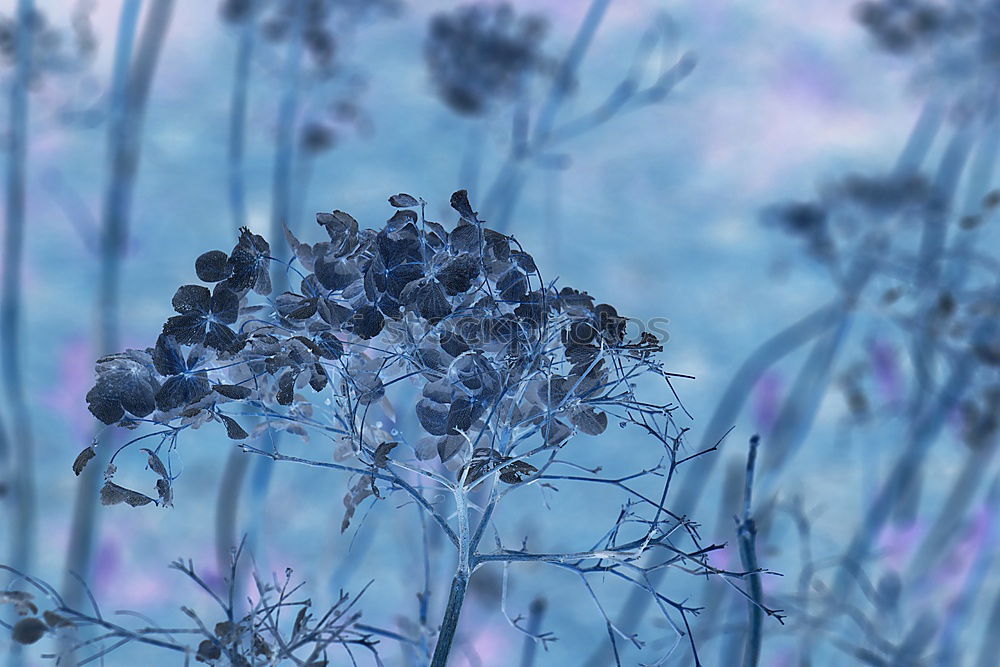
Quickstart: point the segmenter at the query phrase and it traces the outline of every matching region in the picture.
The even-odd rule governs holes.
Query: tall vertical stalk
[[[529,606],[529,613],[527,623],[525,628],[529,634],[524,640],[521,657],[520,667],[534,667],[534,665],[537,654],[538,642],[533,635],[538,635],[540,630],[547,605],[545,598],[541,597],[536,597]]]
[[[11,462],[12,526],[10,559],[13,566],[23,571],[31,560],[34,545],[35,487],[32,435],[22,372],[21,319],[22,274],[25,224],[26,174],[29,110],[28,90],[31,78],[34,10],[33,0],[19,0],[17,8],[17,26],[15,32],[16,65],[10,93],[10,119],[6,185],[5,225],[3,255],[2,295],[0,301],[0,352],[4,393],[10,407],[12,458]]]
[[[141,0],[125,0],[119,21],[111,87],[108,137],[109,174],[102,204],[102,224],[100,244],[100,271],[97,310],[97,347],[100,355],[119,349],[120,286],[133,193],[139,160],[144,113],[156,68],[173,12],[174,0],[157,0],[149,5],[133,57],[133,48],[141,7]],[[97,491],[110,447],[98,447],[98,458],[83,473],[78,487],[67,557],[67,570],[86,579],[92,568],[92,556],[96,539],[96,515]],[[68,604],[79,604],[84,593],[73,577],[68,577],[63,586]]]
[[[950,667],[956,664],[971,664],[971,649],[969,645],[962,642],[962,633],[969,626],[973,616],[977,614],[976,605],[997,554],[996,546],[1000,533],[995,512],[1000,500],[1000,480],[995,478],[987,491],[982,509],[987,516],[984,533],[975,558],[959,591],[950,605],[948,614],[938,640],[939,647],[936,667]],[[976,519],[966,522],[968,527],[974,530]],[[962,660],[963,656],[969,660]]]
[[[105,289],[111,284],[110,277],[117,274],[117,269],[112,267],[121,261],[116,256],[118,249],[109,242],[108,228],[109,210],[115,174],[115,155],[120,152],[119,143],[123,140],[124,118],[126,111],[126,96],[133,45],[141,8],[141,0],[125,0],[119,19],[110,90],[107,136],[108,164],[108,179],[103,206],[103,234],[100,240],[101,286],[97,306],[97,333],[96,352],[100,355],[116,349],[117,329],[109,309],[112,305],[104,300]],[[99,461],[95,461],[83,471],[77,489],[66,561],[67,574],[63,584],[63,594],[71,606],[79,606],[85,593],[75,578],[69,572],[77,573],[86,579],[90,571],[95,538],[96,508],[96,496],[107,455],[103,450],[111,447],[98,448]]]
[[[283,225],[288,222],[291,208],[297,120],[299,108],[300,79],[306,14],[305,2],[296,2],[286,60],[284,78],[285,86],[279,108],[276,138],[276,149],[272,177],[272,205],[270,231],[270,238],[277,241],[284,238]],[[251,552],[256,546],[256,541],[264,510],[264,504],[273,473],[274,462],[263,456],[257,461],[252,474],[251,487],[250,517],[247,532]],[[275,295],[285,291],[288,283],[286,271],[282,261],[275,261],[273,265],[272,285]],[[278,260],[284,259],[283,243],[276,243],[272,251]],[[276,448],[280,432],[270,431],[271,447]],[[260,559],[264,554],[256,554]]]
[[[18,0],[17,20],[14,38],[16,63],[10,94],[10,118],[6,184],[6,195],[2,285],[0,296],[0,377],[10,410],[11,426],[9,479],[11,499],[10,561],[15,568],[25,572],[33,555],[35,537],[36,487],[34,469],[34,449],[21,365],[24,352],[21,346],[21,285],[24,240],[29,102],[28,97],[32,63],[34,0]],[[20,647],[12,643],[10,665],[19,665],[22,659]],[[6,430],[2,437],[6,443]]]
[[[530,142],[531,147],[540,147],[548,139],[573,78],[587,52],[612,0],[593,0],[562,61],[542,105]],[[528,152],[517,142],[513,142],[510,153],[486,196],[483,206],[487,216],[493,220],[497,231],[504,231],[513,213],[525,181],[523,161]]]
[[[230,106],[227,159],[228,173],[228,198],[235,230],[246,225],[247,217],[246,209],[245,168],[244,159],[247,110],[250,69],[256,38],[256,24],[252,10],[245,18],[240,28]]]
[[[468,575],[460,569],[454,576],[446,608],[437,642],[432,659],[431,667],[446,667],[449,655],[452,647],[468,585]]]
[[[245,172],[246,125],[250,69],[256,38],[256,21],[254,11],[252,7],[240,27],[230,104],[227,159],[228,187],[228,198],[234,230],[239,229],[247,224]],[[233,447],[227,459],[216,500],[215,523],[216,555],[219,569],[224,572],[231,560],[230,550],[238,545],[236,530],[239,499],[249,465],[249,459],[240,449]]]
[[[756,552],[756,537],[757,533],[754,519],[752,515],[752,493],[759,438],[755,435],[750,441],[750,447],[747,459],[743,514],[738,526],[738,538],[741,561],[744,571],[748,573],[748,628],[743,658],[743,667],[755,667],[759,664],[762,645],[762,626],[764,613],[762,607],[763,593]]]

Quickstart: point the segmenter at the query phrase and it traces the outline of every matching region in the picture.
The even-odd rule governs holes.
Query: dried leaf
[[[504,467],[500,472],[499,479],[503,482],[509,484],[516,484],[524,481],[525,476],[526,478],[538,473],[538,469],[528,463],[521,461],[516,461]]]
[[[231,643],[236,637],[235,632],[237,628],[234,624],[228,621],[224,621],[216,624],[214,628],[214,632],[217,637],[225,643]]]
[[[38,610],[37,606],[33,602],[34,597],[31,593],[24,591],[11,590],[7,591],[0,591],[0,603],[12,604],[16,612],[19,616],[24,616],[37,614]]]
[[[476,219],[476,212],[472,208],[468,198],[468,194],[466,190],[459,190],[452,194],[450,202],[451,207],[457,211],[463,218],[472,221]]]
[[[465,475],[465,484],[471,484],[500,467],[499,479],[508,484],[516,484],[524,481],[523,477],[528,477],[537,473],[537,468],[523,461],[514,461],[491,448],[482,447],[475,450],[469,463]]]
[[[161,506],[168,507],[172,506],[172,487],[169,480],[165,478],[157,480],[155,487],[159,497]]]
[[[401,229],[411,223],[416,223],[418,217],[414,211],[407,209],[403,209],[395,212],[387,222],[386,229],[391,232],[395,232]]]
[[[389,197],[388,201],[393,207],[400,208],[405,208],[417,206],[419,205],[419,201],[414,197],[408,194],[400,193]]]
[[[364,475],[353,486],[344,497],[345,512],[341,526],[341,533],[345,532],[349,526],[359,504],[364,500],[375,493],[374,481],[372,476]]]
[[[235,400],[241,400],[249,397],[252,391],[249,387],[238,385],[217,384],[212,387],[214,391],[228,398]]]
[[[296,635],[304,629],[308,621],[308,616],[309,606],[303,606],[299,611],[294,622],[292,634]]]
[[[221,649],[211,640],[207,639],[200,642],[195,658],[196,662],[212,663],[221,658]]]
[[[110,481],[106,481],[101,489],[100,494],[101,503],[106,506],[119,504],[124,502],[133,507],[139,507],[154,502],[152,498],[140,493],[118,485]]]
[[[44,622],[36,617],[28,617],[20,620],[14,625],[11,636],[13,641],[20,644],[28,645],[33,644],[40,640],[46,633],[48,629]]]
[[[374,465],[379,468],[383,468],[387,467],[389,459],[389,455],[394,448],[399,445],[399,442],[382,442],[376,449],[374,456]]]
[[[223,422],[226,428],[228,437],[234,440],[243,440],[249,437],[249,434],[232,418],[226,415],[218,414],[218,416]]]
[[[253,642],[253,650],[255,656],[261,656],[268,660],[272,659],[273,651],[270,645],[266,642],[258,635],[254,635]]]
[[[96,451],[93,445],[90,445],[79,453],[74,462],[72,468],[76,476],[80,475],[86,466],[88,462],[96,456]]]
[[[600,412],[590,407],[574,410],[571,416],[571,421],[575,425],[584,433],[595,436],[601,434],[606,430],[608,423],[607,413]]]
[[[146,448],[140,450],[148,454],[148,461],[147,463],[148,467],[162,479],[169,479],[169,475],[165,466],[161,460],[155,452]]]
[[[75,627],[74,623],[62,616],[51,611],[46,610],[43,614],[44,621],[53,629],[63,627]]]

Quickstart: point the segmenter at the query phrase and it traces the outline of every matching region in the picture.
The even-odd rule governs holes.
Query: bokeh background
[[[630,317],[670,319],[664,362],[674,372],[696,376],[674,385],[691,415],[691,445],[724,435],[704,431],[731,377],[756,345],[838,294],[823,267],[777,226],[761,223],[760,210],[777,201],[812,197],[819,185],[846,173],[891,169],[928,95],[914,80],[912,61],[880,51],[856,19],[853,2],[756,0],[611,1],[556,118],[565,121],[600,104],[629,72],[638,43],[650,28],[663,28],[664,49],[639,63],[646,81],[687,53],[698,65],[661,100],[620,114],[553,149],[555,167],[526,164],[524,184],[506,227],[534,255],[544,273],[613,303]],[[37,7],[64,36],[67,58],[35,76],[29,91],[20,357],[30,422],[38,497],[33,575],[62,583],[77,487],[70,463],[96,432],[83,396],[92,385],[96,341],[102,202],[109,184],[109,98],[121,1],[38,0]],[[448,195],[466,187],[474,204],[484,199],[507,154],[515,107],[539,108],[553,74],[537,73],[526,92],[479,115],[457,114],[436,92],[424,56],[430,20],[460,3],[405,0],[397,12],[360,19],[336,41],[339,70],[331,82],[303,81],[297,123],[325,117],[330,99],[350,99],[359,118],[337,125],[332,147],[294,157],[290,218],[309,237],[315,212],[341,209],[377,228],[390,213],[385,197],[399,191],[424,197],[430,216],[449,221]],[[176,0],[146,106],[121,279],[120,345],[142,348],[154,342],[177,286],[193,279],[193,259],[207,248],[230,249],[236,232],[227,196],[227,144],[240,24],[222,20],[217,1]],[[415,607],[418,546],[408,537],[417,515],[412,507],[377,501],[347,533],[339,532],[346,479],[279,465],[258,517],[257,565],[270,572],[292,567],[317,602],[375,581],[362,600],[366,621],[402,628]],[[103,609],[136,609],[168,624],[182,604],[208,610],[207,600],[167,566],[174,557],[192,558],[209,579],[219,580],[213,517],[230,442],[206,430],[181,440],[182,469],[173,509],[113,507],[99,509],[91,586]],[[852,436],[850,405],[832,380],[799,452],[767,492],[799,507],[810,528],[811,557],[816,563],[840,555],[901,445],[898,422]],[[708,542],[734,542],[747,438],[761,432],[762,449],[805,353],[800,350],[760,375],[721,448],[695,515]],[[968,512],[955,517],[958,544],[934,575],[940,579],[935,595],[911,598],[912,608],[887,611],[859,601],[864,619],[837,636],[852,646],[881,646],[871,633],[899,645],[925,610],[943,626],[979,553],[996,548],[982,537],[994,513],[977,486]],[[761,565],[787,576],[765,579],[765,593],[790,616],[785,628],[767,618],[763,664],[926,664],[922,662],[872,662],[832,642],[801,643],[809,625],[788,600],[804,570],[799,533],[786,525],[759,543]],[[536,658],[538,665],[585,665],[605,636],[604,623],[570,577],[526,566],[511,576],[508,610],[521,614],[538,595],[549,603],[543,624],[560,638]],[[272,178],[285,49],[263,39],[250,64],[245,163],[247,223],[257,233],[270,233]],[[903,567],[965,463],[957,420],[950,420],[935,443],[916,516],[880,536],[880,559],[867,574],[875,583],[886,568]],[[454,665],[518,665],[523,639],[500,615],[496,572],[486,576],[462,624]],[[709,605],[701,617],[705,665],[726,665],[746,618],[745,601],[724,584],[671,575],[660,584],[674,596]],[[593,538],[587,524],[617,511],[620,498],[568,489],[544,507],[534,498],[512,522],[542,531],[546,546],[582,547]],[[515,0],[513,11],[537,13],[548,21],[540,50],[558,63],[591,6],[585,0]],[[878,317],[861,320],[843,362],[870,359],[874,348],[902,368],[905,356]],[[959,664],[973,664],[998,582],[984,574],[982,592],[963,624],[962,646],[976,647]],[[672,637],[652,620],[641,631],[648,649],[626,652],[623,663],[653,662]],[[174,656],[131,647],[107,657],[106,665],[179,664]],[[81,10],[91,24],[95,51],[74,62],[70,27]],[[605,445],[619,459],[642,449],[641,436],[611,429]],[[9,57],[0,70],[3,95],[10,91],[17,71]],[[8,44],[17,2],[6,0],[0,6]],[[5,558],[15,534],[6,513],[0,545]],[[3,136],[16,132],[6,102],[0,109]],[[608,590],[608,609],[618,609],[628,592]],[[392,642],[384,642],[386,664],[403,664]],[[683,646],[667,664],[695,664]],[[2,413],[9,433],[14,419],[9,402]],[[21,659],[42,665],[34,646]],[[157,0],[143,0],[144,17]]]

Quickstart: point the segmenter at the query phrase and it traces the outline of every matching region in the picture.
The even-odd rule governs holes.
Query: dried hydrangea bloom
[[[425,202],[404,193],[388,198],[394,212],[379,229],[365,229],[343,210],[316,215],[322,241],[306,242],[285,229],[293,260],[276,262],[266,241],[245,228],[232,252],[208,251],[195,260],[195,272],[207,285],[181,285],[173,301],[174,310],[152,348],[102,358],[88,403],[99,420],[138,431],[111,459],[100,498],[105,504],[170,505],[174,497],[174,457],[181,432],[207,425],[237,442],[245,453],[347,473],[340,530],[348,530],[362,503],[398,495],[420,507],[454,547],[458,560],[443,624],[418,629],[434,650],[434,665],[445,665],[470,576],[485,563],[546,562],[581,575],[612,574],[656,599],[661,616],[679,634],[695,610],[658,592],[645,575],[669,567],[740,579],[746,573],[719,571],[706,558],[717,546],[702,545],[691,520],[670,511],[664,504],[678,465],[714,450],[681,454],[684,430],[673,421],[678,403],[646,401],[637,388],[645,378],[671,393],[670,377],[657,358],[661,341],[586,292],[545,281],[533,258],[514,238],[485,227],[462,190],[450,198],[458,221],[450,226],[425,218]],[[497,533],[490,548],[481,544],[511,493],[533,484],[549,489],[564,483],[588,483],[619,491],[626,497],[612,525],[585,537],[587,546],[537,553],[504,547]],[[630,483],[644,477],[662,489],[650,496],[578,463],[581,440],[602,434],[612,424],[636,427],[653,442],[656,464],[628,475]],[[155,480],[148,495],[116,482],[118,454],[138,449]],[[614,440],[591,443],[608,464],[639,465],[640,456],[631,449],[625,455]],[[274,295],[266,267],[287,273],[291,289]],[[257,444],[256,437],[279,430],[301,438],[284,438],[278,447]],[[72,468],[78,473],[96,456],[93,445],[80,453]],[[259,420],[250,433],[240,422],[246,413]],[[690,552],[677,545],[689,540]]]
[[[541,51],[541,43],[546,31],[546,23],[539,14],[516,15],[510,5],[503,3],[495,5],[472,4],[432,16],[424,48],[425,57],[435,89],[444,102],[459,113],[473,115],[485,113],[495,103],[510,100],[523,91],[529,77],[545,66],[545,59]]]
[[[658,339],[644,331],[629,339],[624,320],[611,305],[597,303],[588,293],[544,283],[532,257],[512,238],[483,227],[462,190],[451,198],[460,220],[452,230],[423,217],[423,203],[406,194],[390,198],[396,210],[381,230],[361,229],[354,218],[340,210],[316,216],[325,240],[308,244],[286,233],[296,261],[287,271],[297,279],[297,288],[269,298],[269,244],[245,228],[231,252],[208,251],[195,260],[196,275],[212,286],[190,284],[179,287],[171,303],[178,314],[168,318],[154,347],[103,357],[97,364],[97,381],[86,398],[91,411],[102,422],[133,427],[141,421],[169,427],[160,437],[171,447],[179,431],[218,420],[235,439],[248,437],[235,418],[237,404],[248,404],[267,417],[269,429],[318,429],[334,443],[336,451],[377,466],[380,456],[437,462],[454,473],[469,466],[469,482],[500,466],[500,479],[514,481],[536,469],[526,460],[505,466],[514,449],[535,438],[540,452],[561,446],[578,433],[598,435],[608,427],[608,410],[628,410],[635,376],[642,372],[663,373],[651,354],[661,349]],[[409,401],[421,431],[410,438],[372,426],[403,407],[401,400]],[[326,401],[324,410],[311,409],[317,398]],[[171,479],[164,466],[159,482]]]

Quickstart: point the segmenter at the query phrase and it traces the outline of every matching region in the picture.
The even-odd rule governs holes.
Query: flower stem
[[[458,561],[438,639],[431,662],[431,667],[446,667],[453,642],[472,569],[473,542],[469,525],[469,507],[464,486],[464,474],[459,485],[454,492],[458,533]]]
[[[464,568],[460,567],[453,578],[452,585],[440,632],[431,663],[431,667],[446,667],[449,654],[452,646],[468,584],[468,573]]]

